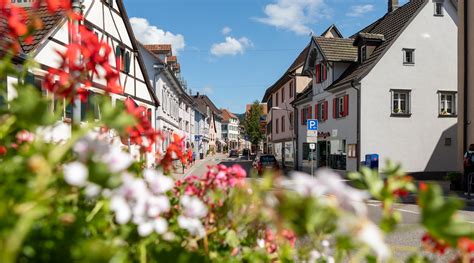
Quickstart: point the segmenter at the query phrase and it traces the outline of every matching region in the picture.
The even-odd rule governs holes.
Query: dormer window
[[[434,15],[437,16],[444,16],[444,9],[443,2],[435,2],[434,5]]]
[[[365,45],[361,47],[360,56],[360,61],[361,63],[367,60],[367,46]]]

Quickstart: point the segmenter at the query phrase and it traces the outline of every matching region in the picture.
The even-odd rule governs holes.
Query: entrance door
[[[317,152],[318,168],[325,167],[329,166],[328,165],[329,153],[330,146],[330,142],[328,141],[320,141],[322,142],[318,142]]]

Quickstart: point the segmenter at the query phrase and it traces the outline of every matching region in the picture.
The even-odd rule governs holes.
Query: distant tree
[[[261,128],[261,117],[263,113],[259,101],[255,101],[252,105],[250,109],[247,113],[245,117],[244,124],[244,132],[246,136],[248,136],[249,140],[252,144],[253,146],[257,146],[265,137],[265,135]]]

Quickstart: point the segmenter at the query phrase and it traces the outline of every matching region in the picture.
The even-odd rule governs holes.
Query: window
[[[283,86],[281,93],[281,103],[284,103],[285,92],[285,88]]]
[[[434,15],[437,16],[444,16],[444,10],[443,3],[441,2],[435,2],[434,5]]]
[[[306,126],[307,124],[307,120],[312,118],[312,108],[311,106],[307,106],[301,110],[301,125]]]
[[[415,49],[403,49],[403,53],[404,59],[403,61],[404,65],[414,65],[415,63]]]
[[[284,132],[285,132],[286,129],[285,124],[285,116],[282,116],[281,121],[281,131]]]
[[[326,63],[323,63],[316,65],[316,70],[315,75],[316,79],[316,83],[321,83],[327,80],[327,72],[328,70],[327,65]]]
[[[130,52],[125,50],[125,48],[117,45],[115,54],[116,60],[116,68],[126,73],[129,73],[130,71],[130,67],[131,59]]]
[[[367,58],[367,45],[366,47],[365,45],[361,47],[361,62],[364,62]]]
[[[276,134],[280,133],[279,132],[279,119],[276,119]]]
[[[279,100],[279,92],[276,92],[276,98],[275,103],[276,101],[276,106],[278,106]]]
[[[289,123],[290,121],[289,125],[289,129],[292,130],[293,130],[294,120],[294,113],[292,112],[290,112],[289,117]]]
[[[328,102],[326,101],[322,101],[316,105],[316,114],[315,118],[322,122],[328,120]]]
[[[349,97],[348,95],[344,95],[342,96],[336,97],[333,101],[333,116],[335,119],[345,117],[349,115]]]
[[[409,115],[411,114],[410,110],[410,92],[412,91],[404,90],[393,90],[392,93],[392,115]]]
[[[439,97],[439,116],[449,116],[456,117],[457,113],[456,108],[457,108],[456,93],[454,92],[440,92],[438,93]]]

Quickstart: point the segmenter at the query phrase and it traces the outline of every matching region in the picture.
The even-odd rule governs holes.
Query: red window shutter
[[[319,65],[316,65],[316,83],[321,83],[321,64],[317,64]]]
[[[323,81],[327,80],[327,65],[325,64],[323,64],[323,68],[322,72],[323,76],[322,79]]]
[[[337,113],[337,100],[335,97],[333,100],[333,118],[336,119],[338,118]]]
[[[349,114],[349,95],[345,95],[344,98],[344,116],[348,116]]]
[[[315,119],[318,119],[319,121],[318,115],[319,113],[318,108],[318,104],[316,104],[315,107]]]
[[[328,120],[328,101],[325,101],[323,104],[323,111],[324,117],[323,115],[323,120]]]

